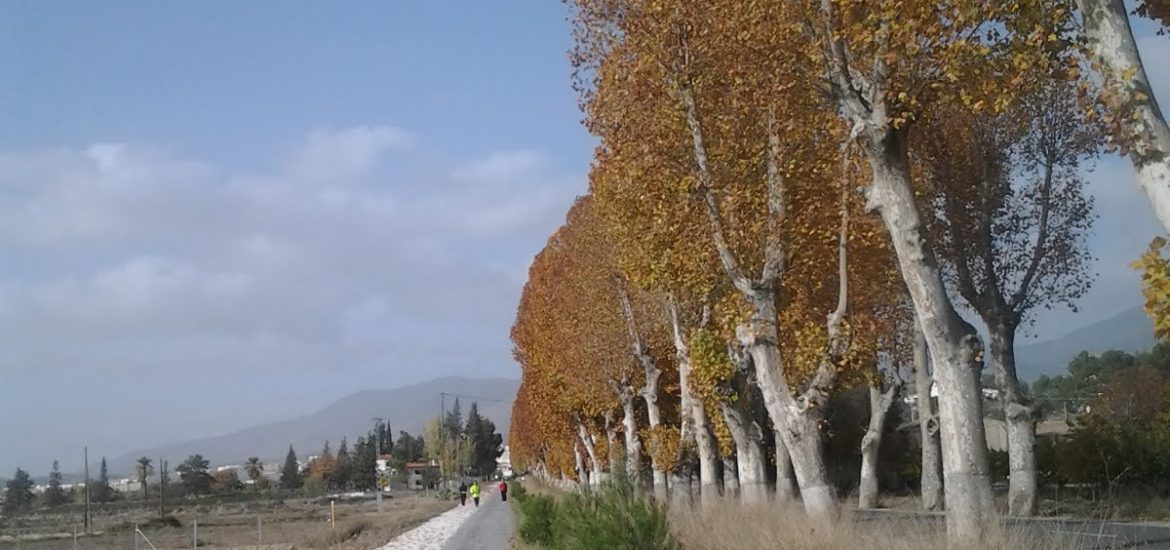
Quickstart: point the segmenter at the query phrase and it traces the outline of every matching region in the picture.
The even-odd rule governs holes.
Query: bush
[[[527,491],[522,483],[518,482],[509,483],[508,491],[511,498],[519,502],[524,500],[528,496]]]
[[[628,477],[619,473],[597,490],[566,496],[559,502],[548,496],[540,495],[525,495],[519,498],[520,520],[519,535],[523,541],[559,550],[600,550],[619,549],[642,550],[676,550],[679,546],[671,533],[665,508],[660,504],[640,494]]]
[[[547,546],[553,544],[553,525],[556,513],[557,503],[550,497],[542,495],[534,495],[530,497],[526,496],[517,500],[520,506],[520,522],[518,533],[521,539],[527,543]]]

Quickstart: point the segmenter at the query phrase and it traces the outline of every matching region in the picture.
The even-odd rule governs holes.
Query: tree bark
[[[742,396],[741,401],[736,403],[725,403],[721,404],[725,420],[736,446],[736,472],[738,476],[738,489],[741,500],[748,504],[761,504],[767,502],[767,480],[763,449],[763,434],[758,424],[752,420],[742,403]]]
[[[693,442],[699,463],[699,492],[701,505],[706,508],[715,506],[719,502],[718,454],[712,431],[711,424],[703,403],[690,389],[690,349],[679,318],[678,305],[673,298],[667,301],[668,312],[672,327],[672,335],[677,357],[680,380],[680,407],[682,419],[682,426],[680,433],[680,442]],[[709,309],[704,307],[703,319],[699,325],[704,325],[709,314]],[[689,475],[686,484],[688,501],[691,497]]]
[[[995,513],[990,483],[990,472],[984,429],[979,374],[981,370],[981,343],[973,327],[958,315],[946,291],[934,253],[927,241],[911,183],[904,134],[888,126],[883,111],[881,125],[866,147],[873,177],[868,199],[871,207],[878,210],[893,242],[900,269],[908,288],[933,359],[935,380],[939,387],[940,436],[944,468],[948,537],[958,543],[978,540]]]
[[[658,401],[658,383],[661,373],[654,358],[649,352],[637,326],[633,306],[625,287],[619,285],[618,290],[629,332],[633,355],[643,367],[645,379],[640,395],[646,403],[649,427],[652,433],[661,425],[661,416]],[[667,476],[659,463],[657,449],[653,449],[651,454],[653,489],[655,498],[662,502],[666,502],[668,497]]]
[[[658,403],[658,380],[660,372],[656,367],[646,367],[646,383],[641,394],[646,404],[648,415],[648,423],[653,433],[661,424],[661,415]],[[657,457],[658,450],[655,450],[651,457],[653,477],[653,489],[655,498],[662,502],[666,502],[668,498],[667,473],[661,466]],[[653,366],[653,359],[647,363]]]
[[[580,449],[580,445],[574,445],[574,454],[576,470],[578,475],[578,482],[581,486],[585,486],[589,484],[589,478]]]
[[[774,431],[775,443],[776,485],[775,498],[778,503],[787,503],[793,500],[795,496],[795,489],[796,485],[793,475],[791,459],[787,447],[784,442],[778,431]]]
[[[590,477],[590,484],[595,485],[599,485],[603,480],[604,475],[598,455],[591,435],[583,423],[578,422],[578,433],[580,441],[584,447],[589,458],[592,475]]]
[[[885,427],[885,419],[897,393],[898,384],[891,384],[889,388],[883,392],[876,386],[870,385],[869,392],[870,416],[868,426],[860,447],[862,460],[859,489],[859,509],[877,509],[879,502],[878,463],[881,442]]]
[[[1127,10],[1122,0],[1077,0],[1092,53],[1100,64],[1108,84],[1114,84],[1118,95],[1118,107],[1113,114],[1128,134],[1128,156],[1135,168],[1139,185],[1145,191],[1159,221],[1170,232],[1170,129],[1158,104],[1145,70],[1130,24]]]
[[[701,507],[711,508],[719,504],[720,496],[720,480],[718,475],[719,459],[716,441],[707,412],[700,400],[696,399],[692,402],[693,413],[696,419],[695,433],[696,445],[699,462],[699,491]]]
[[[1009,514],[1013,516],[1029,516],[1035,513],[1037,494],[1037,476],[1035,454],[1035,436],[1034,409],[1020,390],[1016,373],[1014,351],[1015,327],[1001,323],[990,327],[991,353],[996,380],[1001,393],[1008,438],[1009,470]]]
[[[633,394],[626,385],[619,394],[619,400],[623,409],[623,422],[626,456],[626,462],[625,466],[627,473],[637,486],[642,486],[641,476],[642,446],[635,415]]]
[[[607,441],[607,446],[608,472],[612,473],[616,465],[620,464],[622,459],[618,439],[618,432],[612,411],[606,411],[604,415],[605,426]]]
[[[672,297],[666,303],[672,327],[673,341],[675,346],[677,366],[679,375],[680,413],[679,453],[676,460],[685,466],[676,468],[670,475],[669,481],[672,504],[687,509],[692,503],[691,480],[692,468],[688,459],[693,458],[696,441],[694,430],[695,422],[692,405],[694,398],[691,394],[689,385],[690,365],[689,349],[683,335],[678,316],[677,307]]]
[[[731,456],[724,456],[722,459],[722,473],[724,493],[723,497],[731,498],[739,497],[740,487],[738,475],[738,461],[737,457]]]
[[[932,378],[929,372],[928,351],[924,335],[915,321],[914,358],[914,368],[917,405],[921,443],[921,491],[922,509],[930,511],[943,510],[942,459],[939,443],[939,423],[931,394]]]
[[[700,193],[710,226],[709,233],[730,283],[752,305],[749,324],[739,327],[737,337],[752,358],[768,413],[774,425],[778,426],[791,455],[805,510],[814,522],[828,525],[836,503],[823,460],[820,422],[824,404],[822,400],[837,370],[819,365],[809,390],[797,401],[784,380],[779,348],[776,301],[777,282],[784,269],[786,255],[777,225],[785,218],[785,187],[780,168],[780,138],[777,123],[770,121],[767,139],[766,170],[769,233],[765,240],[763,264],[759,279],[754,279],[746,275],[728,242],[718,201],[714,193],[714,174],[710,166],[698,109],[691,83],[678,80],[676,84],[691,137]],[[845,295],[841,292],[838,310],[829,318],[830,340],[833,340],[843,314]],[[841,242],[839,259],[844,263],[846,246]],[[848,287],[844,276],[839,281],[842,292]],[[848,221],[846,209],[842,220]]]
[[[796,403],[781,376],[779,350],[775,344],[778,340],[775,304],[770,298],[755,301],[750,327],[740,327],[738,336],[751,356],[766,409],[779,437],[788,451],[806,513],[815,521],[825,523],[830,520],[835,504],[834,492],[828,480],[828,473],[824,462],[822,434],[819,426],[825,402]]]

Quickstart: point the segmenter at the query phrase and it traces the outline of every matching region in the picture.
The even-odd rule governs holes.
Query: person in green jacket
[[[469,489],[469,493],[474,502],[477,508],[479,506],[480,498],[480,491],[478,481],[473,480],[472,484]]]

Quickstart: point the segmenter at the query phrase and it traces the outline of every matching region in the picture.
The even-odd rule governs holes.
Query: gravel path
[[[506,503],[501,501],[497,490],[491,489],[483,493],[479,510],[463,523],[450,539],[442,546],[442,550],[511,550],[511,542],[514,526],[514,517],[511,509],[512,501]]]
[[[458,506],[397,537],[377,550],[510,550],[513,525],[513,515],[508,503],[501,502],[497,490],[485,488],[482,494],[480,507],[476,508],[469,499],[467,506]]]
[[[449,539],[466,520],[473,515],[475,511],[474,507],[457,507],[433,518],[413,529],[405,532],[377,550],[441,550],[445,541]]]

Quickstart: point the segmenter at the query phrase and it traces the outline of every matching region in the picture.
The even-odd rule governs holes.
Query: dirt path
[[[443,546],[441,550],[510,550],[512,536],[514,529],[514,516],[510,507],[514,502],[502,502],[498,490],[492,489],[484,492],[479,509],[467,519]]]

